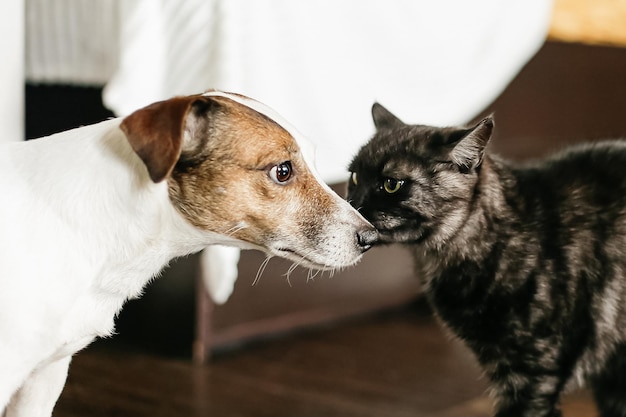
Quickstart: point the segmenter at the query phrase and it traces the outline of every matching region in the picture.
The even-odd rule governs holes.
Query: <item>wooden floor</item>
[[[422,306],[410,307],[296,335],[288,335],[217,353],[208,367],[196,367],[186,358],[165,357],[137,349],[114,340],[99,342],[76,356],[71,367],[68,382],[54,413],[55,417],[113,416],[156,417],[182,416],[257,417],[412,417],[421,416],[444,417],[477,417],[490,415],[491,402],[484,392],[486,385],[474,360],[464,347],[446,337]],[[568,395],[564,404],[564,417],[597,416],[588,394],[583,391]]]

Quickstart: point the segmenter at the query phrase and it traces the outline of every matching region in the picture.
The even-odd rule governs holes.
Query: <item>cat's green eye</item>
[[[386,192],[390,194],[396,193],[403,186],[404,182],[403,180],[400,180],[392,178],[386,178],[383,183],[383,187]]]
[[[357,174],[356,172],[352,172],[351,175],[351,180],[354,185],[357,185],[358,183],[357,178]]]

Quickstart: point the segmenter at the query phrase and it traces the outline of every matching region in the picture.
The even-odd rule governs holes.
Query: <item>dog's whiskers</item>
[[[308,260],[308,256],[318,251],[316,248],[303,255],[300,255],[300,259],[297,261],[292,263],[285,274],[288,283],[291,287],[290,277],[292,272],[303,263]],[[313,270],[309,268],[307,275],[307,282],[315,277],[321,271],[316,271],[314,275],[311,274]]]
[[[258,269],[255,277],[253,281],[252,286],[255,286],[259,281],[261,276],[264,272],[267,266],[267,265],[272,257],[271,255],[268,255],[261,264]]]
[[[323,271],[319,270],[317,270],[309,269],[307,273],[307,282],[312,281],[314,281],[314,278]]]
[[[288,269],[285,275],[286,277],[286,279],[290,287],[292,287],[292,285],[290,279],[291,273],[299,266],[301,262],[294,262]]]
[[[248,226],[243,222],[239,222],[239,223],[227,230],[222,233],[227,236],[231,236],[241,230],[246,228]]]

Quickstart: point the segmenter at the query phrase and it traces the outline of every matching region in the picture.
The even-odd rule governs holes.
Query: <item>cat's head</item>
[[[349,166],[350,174],[347,200],[379,230],[382,242],[398,242],[442,245],[462,227],[475,200],[476,186],[483,163],[485,148],[491,136],[494,125],[493,117],[489,116],[472,127],[437,127],[406,124],[378,103],[374,103],[372,111],[376,132],[373,138],[361,148]]]

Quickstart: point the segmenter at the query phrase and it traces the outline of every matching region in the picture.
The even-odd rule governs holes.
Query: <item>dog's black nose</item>
[[[375,244],[378,240],[378,232],[374,229],[365,229],[357,232],[357,240],[358,244],[363,252],[364,252],[371,248],[373,244]]]

